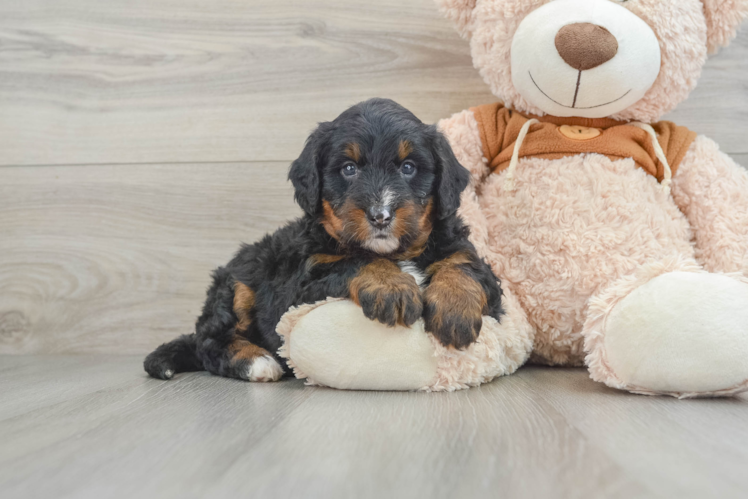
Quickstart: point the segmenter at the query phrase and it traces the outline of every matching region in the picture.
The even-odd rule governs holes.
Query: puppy
[[[145,359],[144,368],[153,378],[170,379],[177,372],[205,370],[217,375],[252,381],[273,381],[291,373],[283,360],[275,354],[282,343],[275,330],[282,315],[291,307],[332,297],[349,298],[361,307],[367,318],[392,326],[397,324],[409,326],[423,316],[427,330],[446,346],[462,349],[478,339],[483,314],[499,319],[501,312],[501,291],[496,277],[468,240],[468,229],[456,214],[461,193],[470,179],[467,170],[459,164],[445,138],[434,126],[426,126],[411,113],[391,100],[373,99],[351,107],[332,122],[321,123],[307,141],[301,156],[292,164],[289,177],[295,189],[295,198],[305,215],[254,244],[242,246],[227,266],[216,269],[203,311],[196,324],[196,332],[160,346]]]

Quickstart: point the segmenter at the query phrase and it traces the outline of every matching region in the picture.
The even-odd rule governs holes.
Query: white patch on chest
[[[426,280],[426,276],[413,262],[408,260],[409,261],[402,261],[398,262],[398,266],[399,266],[402,272],[412,275],[415,279],[419,287],[423,288],[423,284]]]

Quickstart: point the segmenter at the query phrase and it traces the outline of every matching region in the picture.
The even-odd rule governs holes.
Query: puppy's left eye
[[[401,166],[400,170],[403,175],[407,177],[411,177],[412,176],[416,173],[416,169],[415,165],[411,162],[409,161],[405,161]]]
[[[356,175],[357,173],[357,168],[355,164],[349,162],[345,164],[341,170],[341,173],[346,177],[352,177]]]

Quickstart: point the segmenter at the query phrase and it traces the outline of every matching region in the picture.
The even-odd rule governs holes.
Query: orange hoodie
[[[478,122],[484,154],[493,172],[500,172],[509,166],[517,138],[523,125],[532,118],[541,122],[532,125],[520,148],[520,157],[533,157],[553,159],[587,153],[603,154],[613,160],[632,158],[636,164],[662,182],[664,175],[664,166],[657,160],[651,136],[644,130],[626,123],[606,118],[595,119],[524,115],[506,108],[500,102],[471,108]],[[657,134],[658,139],[674,176],[678,166],[698,134],[667,121],[651,124]]]

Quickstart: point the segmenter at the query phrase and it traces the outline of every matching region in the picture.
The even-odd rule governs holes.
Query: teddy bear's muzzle
[[[533,10],[520,23],[513,37],[511,49],[512,79],[515,89],[531,104],[546,114],[563,117],[572,116],[591,118],[600,118],[613,115],[639,101],[653,85],[659,75],[661,64],[660,46],[653,28],[633,11],[617,3],[606,0],[555,0]]]

